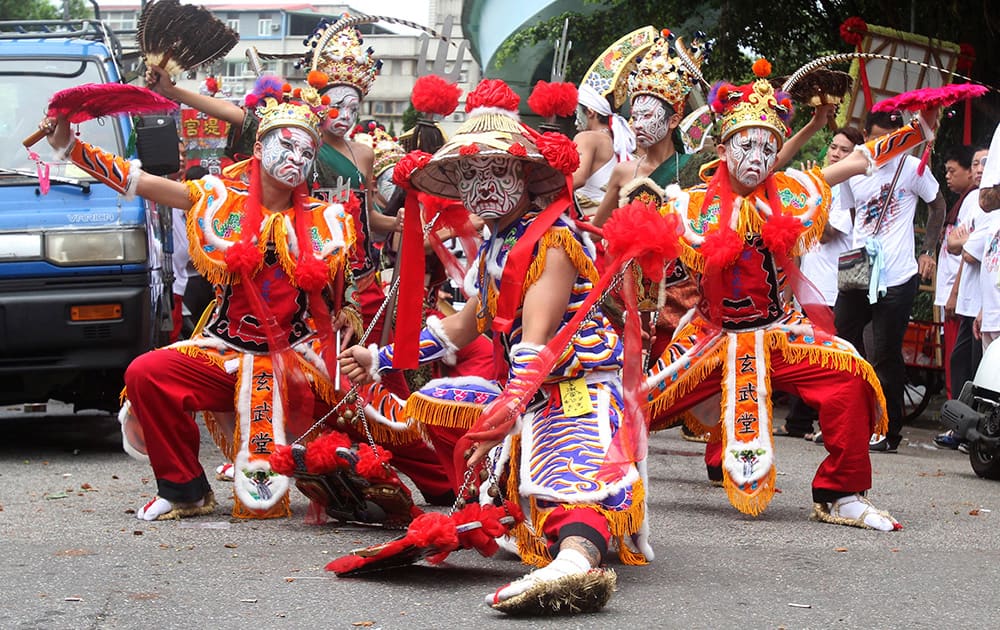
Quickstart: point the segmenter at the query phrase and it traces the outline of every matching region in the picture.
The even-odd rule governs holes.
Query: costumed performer
[[[392,232],[398,228],[398,219],[378,213],[372,202],[374,151],[369,147],[346,138],[357,122],[361,101],[373,85],[380,63],[374,57],[371,48],[364,48],[357,29],[336,30],[324,19],[307,40],[306,67],[312,68],[307,75],[309,86],[318,91],[330,109],[320,128],[322,141],[308,183],[316,198],[344,202],[349,191],[360,201],[360,205],[348,203],[360,228],[356,244],[352,247],[350,272],[363,323],[373,339],[381,339],[385,318],[374,319],[386,298],[377,272],[378,260],[371,231]],[[367,414],[375,441],[393,453],[393,465],[412,479],[428,503],[435,505],[450,505],[454,498],[446,476],[433,451],[406,422],[391,415],[402,404],[392,396],[405,397],[409,391],[401,375],[388,375],[380,386],[361,392],[374,412]],[[164,70],[154,66],[148,69],[147,80],[152,90],[233,124],[230,150],[238,154],[247,154],[259,122],[258,107],[243,108],[224,100],[182,89],[171,84]],[[366,434],[356,421],[349,431],[356,440]]]
[[[513,531],[522,561],[542,567],[486,596],[487,605],[508,613],[585,612],[600,609],[611,595],[615,580],[613,571],[599,569],[613,537],[623,560],[639,565],[652,557],[643,530],[645,503],[639,469],[632,463],[611,483],[598,475],[610,442],[619,429],[623,411],[621,380],[622,343],[598,308],[585,308],[597,278],[593,245],[586,233],[579,232],[569,214],[573,209],[568,178],[579,164],[575,144],[560,133],[539,134],[521,123],[515,114],[519,99],[501,80],[484,80],[467,99],[468,120],[434,156],[409,154],[407,168],[397,165],[397,180],[408,178],[416,189],[462,202],[472,212],[485,219],[490,232],[467,279],[469,301],[462,310],[420,330],[419,361],[424,362],[449,356],[486,330],[493,330],[496,354],[504,360],[508,376],[502,393],[498,383],[476,378],[435,380],[409,397],[406,414],[424,424],[460,424],[471,429],[461,444],[472,444],[457,455],[476,465],[491,449],[494,457],[484,466],[497,472],[509,500],[526,502],[532,520]],[[377,378],[392,365],[398,344],[381,348],[349,348],[340,356],[344,373],[352,379]],[[497,399],[517,399],[525,413],[496,424],[483,424],[484,408]],[[553,357],[554,369],[532,372],[532,365],[543,356]],[[560,336],[570,341],[557,349],[545,346]],[[623,540],[635,536],[641,551],[632,551]],[[542,199],[554,199],[545,208],[535,205]]]
[[[669,416],[690,408],[722,392],[721,413],[705,422],[717,441],[708,445],[706,460],[710,467],[721,465],[722,479],[732,505],[753,516],[763,512],[776,491],[770,399],[772,389],[793,393],[818,410],[827,455],[812,481],[815,520],[887,531],[901,528],[889,514],[874,507],[864,495],[872,485],[867,436],[886,425],[885,402],[875,371],[849,343],[832,336],[832,315],[818,292],[803,281],[791,258],[812,246],[822,234],[829,210],[830,186],[884,164],[888,159],[931,138],[935,111],[890,135],[871,142],[842,160],[821,170],[773,172],[787,130],[786,121],[792,112],[789,96],[774,90],[767,78],[771,65],[762,59],[753,64],[757,80],[742,87],[720,82],[712,89],[710,102],[719,117],[718,165],[707,185],[685,190],[670,188],[665,209],[685,219],[681,256],[688,267],[700,273],[698,306],[677,331],[672,342],[649,374],[651,414]],[[808,319],[780,298],[786,276]]]
[[[359,333],[359,318],[343,281],[355,235],[354,221],[343,205],[322,202],[308,197],[306,179],[318,151],[320,118],[326,111],[315,90],[292,99],[289,88],[276,81],[258,86],[261,121],[251,159],[233,166],[226,180],[211,176],[181,183],[143,173],[139,165],[72,138],[65,118],[43,120],[50,144],[80,167],[127,196],[136,195],[186,211],[191,258],[197,270],[216,285],[216,308],[202,332],[191,339],[146,353],[133,360],[125,373],[126,399],[120,415],[126,451],[150,462],[157,480],[157,496],[136,510],[137,519],[152,520],[206,514],[215,508],[214,496],[198,458],[200,440],[194,412],[206,410],[206,422],[219,447],[236,463],[234,517],[274,517],[288,515],[288,478],[272,472],[268,459],[275,445],[289,442],[311,425],[314,403],[335,404],[337,394],[329,376],[337,367],[334,346],[335,330],[347,338]],[[249,181],[234,177],[246,171]]]

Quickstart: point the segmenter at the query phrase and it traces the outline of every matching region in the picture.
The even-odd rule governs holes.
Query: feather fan
[[[65,116],[70,123],[79,123],[99,117],[126,113],[137,114],[170,111],[177,108],[177,103],[143,87],[117,83],[85,84],[56,92],[50,100],[48,108],[48,117]],[[30,147],[43,138],[45,133],[40,129],[23,141],[24,146]]]
[[[940,87],[934,87],[915,89],[878,102],[872,107],[872,111],[881,112],[889,112],[898,110],[917,111],[932,107],[947,107],[958,101],[979,97],[986,93],[989,89],[982,85],[972,84],[951,84]]]
[[[173,76],[185,70],[214,61],[229,52],[239,40],[239,35],[201,6],[180,4],[179,0],[158,0],[146,5],[139,19],[136,38],[147,65],[157,65]]]

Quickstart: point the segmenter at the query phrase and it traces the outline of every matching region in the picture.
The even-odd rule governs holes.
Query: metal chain
[[[291,443],[298,444],[324,423],[331,415],[337,411],[353,396],[357,402],[356,412],[362,423],[369,443],[376,455],[375,444],[364,411],[364,406],[358,394],[358,386],[354,385],[332,408],[312,425],[298,438]],[[397,277],[394,281],[384,299],[358,343],[362,345],[367,341],[398,289],[401,277]],[[438,212],[423,227],[423,237],[426,238],[442,213]]]

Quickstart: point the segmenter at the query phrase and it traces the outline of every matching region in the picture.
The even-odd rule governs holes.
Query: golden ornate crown
[[[675,113],[683,113],[686,98],[696,82],[701,80],[700,68],[710,47],[700,33],[696,34],[690,46],[686,49],[680,38],[676,38],[665,28],[650,49],[640,61],[634,74],[629,77],[629,91],[631,98],[645,94],[659,98],[671,105]]]
[[[397,163],[405,154],[403,148],[386,131],[379,127],[368,132],[355,134],[352,139],[356,142],[364,144],[372,148],[374,153],[373,176],[377,178],[389,168]]]
[[[759,59],[753,66],[754,73],[759,79],[749,84],[738,87],[724,82],[715,85],[709,95],[709,102],[712,108],[719,116],[720,142],[724,142],[736,132],[749,127],[763,127],[775,132],[780,146],[789,134],[787,123],[792,114],[792,104],[788,95],[775,89],[766,78],[770,73],[771,66],[765,59]]]
[[[266,97],[258,105],[256,111],[260,118],[257,134],[258,139],[262,137],[268,132],[276,128],[287,127],[294,127],[307,131],[318,143],[321,139],[319,130],[320,118],[307,103],[279,100],[273,97]]]
[[[307,44],[313,47],[311,62],[311,69],[307,77],[308,83],[318,90],[337,85],[346,85],[356,88],[363,98],[369,91],[382,64],[373,57],[374,50],[369,47],[365,49],[359,32],[354,28],[336,29],[336,24],[321,23],[311,37],[307,40]]]

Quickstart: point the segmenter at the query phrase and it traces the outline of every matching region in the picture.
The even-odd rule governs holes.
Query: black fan
[[[180,4],[179,0],[158,0],[147,5],[139,18],[137,33],[137,40],[147,65],[157,65],[172,75],[177,75],[184,71],[213,61],[223,56],[232,49],[239,40],[239,35],[201,6]]]

